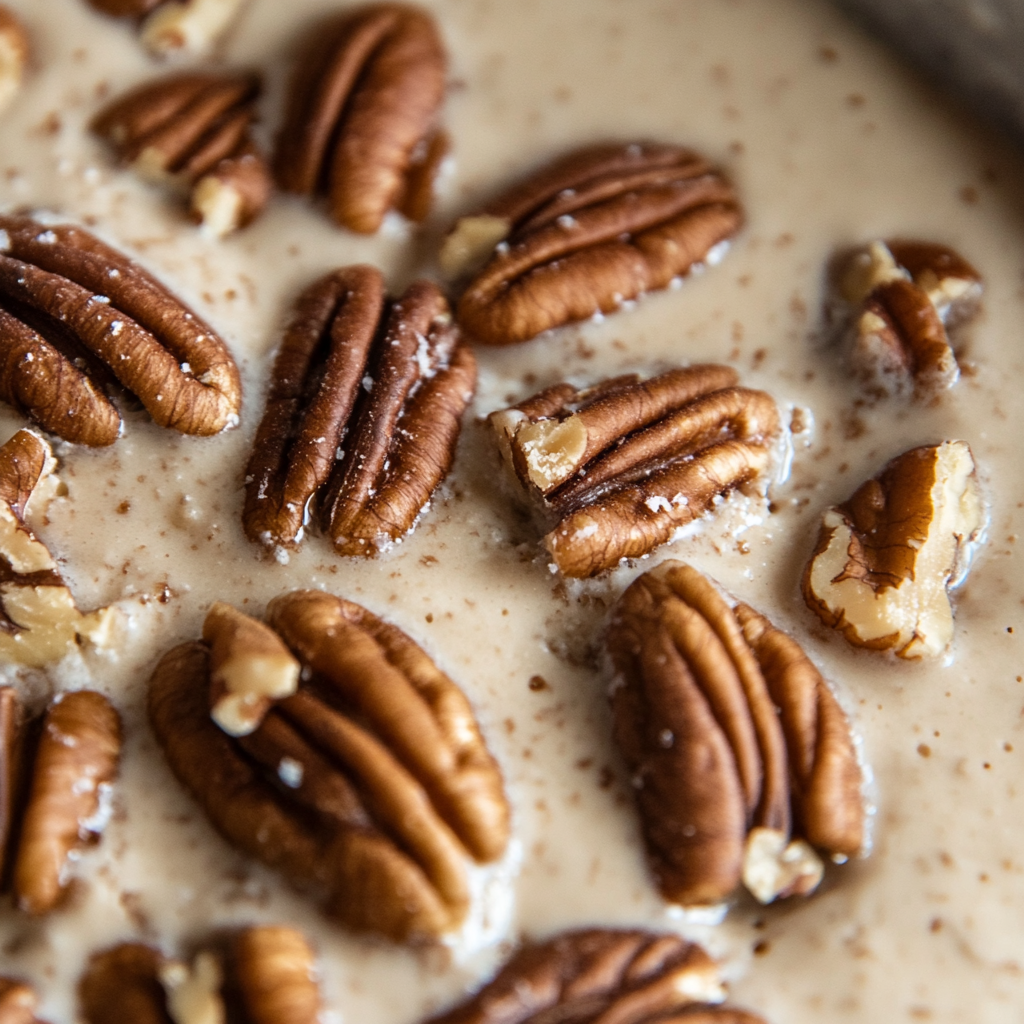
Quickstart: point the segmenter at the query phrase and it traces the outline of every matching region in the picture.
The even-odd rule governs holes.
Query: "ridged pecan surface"
[[[598,145],[575,151],[534,173],[476,214],[459,221],[441,252],[442,265],[453,278],[473,273],[457,305],[457,319],[471,337],[483,343],[501,345],[528,340],[545,330],[613,311],[646,292],[667,287],[698,264],[717,261],[723,244],[741,227],[743,213],[731,184],[706,159],[688,149],[662,144]]]
[[[732,607],[708,579],[686,564],[669,561],[634,581],[615,608],[606,641],[617,675],[612,697],[616,741],[632,774],[647,852],[660,890],[668,900],[685,905],[712,905],[727,899],[742,881],[762,902],[814,890],[824,870],[816,851],[841,860],[860,853],[866,844],[862,776],[848,720],[823,679],[797,643],[744,603]]]
[[[292,882],[319,897],[329,915],[353,927],[378,931],[398,940],[436,937],[457,930],[470,908],[469,862],[491,862],[502,855],[508,841],[508,810],[499,769],[486,749],[467,699],[408,636],[357,605],[317,591],[297,591],[272,601],[266,619],[303,667],[305,680],[294,695],[274,700],[256,730],[234,738],[219,729],[210,716],[211,651],[205,644],[185,644],[165,654],[152,679],[149,702],[151,723],[175,773],[200,802],[217,828],[235,845],[279,870]]]

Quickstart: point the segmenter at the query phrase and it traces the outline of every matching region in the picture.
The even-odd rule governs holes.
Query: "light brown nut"
[[[30,54],[30,46],[27,33],[19,18],[7,7],[0,4],[0,113],[10,105],[21,86]]]
[[[165,0],[86,0],[89,5],[102,13],[116,17],[130,17],[137,18],[147,13]]]
[[[254,76],[188,72],[159,78],[134,89],[105,106],[92,121],[92,130],[111,144],[121,163],[136,170],[142,176],[188,190],[192,209],[206,232],[219,238],[248,224],[261,212],[271,194],[269,169],[251,140],[250,130],[260,83]]]
[[[970,448],[965,441],[948,441],[938,445],[915,448],[893,459],[878,476],[864,483],[846,503],[825,512],[817,546],[803,576],[803,594],[810,609],[854,645],[875,650],[893,650],[899,657],[912,659],[940,655],[947,649],[953,637],[953,614],[948,592],[966,578],[972,554],[984,534],[986,515]]]
[[[431,1018],[426,1024],[541,1024],[545,1021],[560,1020],[586,1024],[611,1021],[620,1024],[653,1024],[657,1021],[683,1021],[687,1024],[765,1024],[761,1018],[746,1011],[719,1005],[726,995],[717,963],[700,947],[676,935],[643,931],[593,928],[562,933],[547,941],[527,944],[514,953],[491,981],[462,1003]]]
[[[332,916],[355,928],[376,930],[398,940],[435,937],[457,930],[470,908],[468,861],[491,862],[503,855],[509,836],[509,813],[498,768],[487,750],[465,696],[406,635],[354,604],[317,591],[299,591],[274,599],[268,610],[268,623],[301,663],[307,677],[295,695],[276,701],[254,733],[231,740],[209,717],[210,656],[205,645],[186,644],[165,654],[152,679],[149,702],[151,722],[175,774],[196,796],[217,828],[235,845],[281,871],[291,882],[313,893]]]
[[[865,812],[861,772],[847,719],[821,676],[795,641],[745,605],[731,606],[712,583],[687,564],[670,561],[636,579],[617,604],[605,639],[617,676],[612,692],[615,740],[631,772],[646,846],[657,884],[667,900],[687,906],[721,904],[743,882],[761,902],[811,891],[822,878],[823,867],[817,851],[840,861],[862,852],[865,844]]]
[[[452,278],[473,274],[457,306],[457,319],[471,337],[486,344],[502,345],[525,341],[548,329],[613,311],[646,292],[664,288],[700,264],[718,262],[723,246],[741,226],[743,214],[733,189],[720,172],[698,154],[675,146],[652,144],[594,146],[573,152],[529,176],[475,215],[460,220],[440,252],[441,265]]]
[[[983,289],[978,272],[954,250],[934,243],[899,241],[876,241],[839,259],[833,284],[839,306],[834,312],[846,337],[852,368],[871,391],[881,394],[912,392],[926,398],[957,383],[959,369],[948,331],[974,316]]]
[[[27,984],[0,976],[0,1024],[43,1024],[34,1016],[38,1001],[34,990]]]
[[[202,55],[210,51],[229,27],[247,0],[86,0],[92,7],[101,12],[112,16],[139,19],[149,15],[141,26],[141,38],[144,45],[156,56],[189,55]]]
[[[59,695],[45,712],[38,730],[25,720],[13,688],[0,688],[0,801],[6,806],[0,807],[0,864],[9,866],[11,885],[17,907],[32,915],[46,914],[58,905],[66,885],[65,872],[70,852],[103,830],[120,751],[121,733],[119,715],[102,695],[88,690]]]
[[[338,224],[360,233],[375,233],[389,210],[404,208],[415,217],[424,215],[424,175],[435,170],[440,159],[436,149],[444,143],[434,138],[435,122],[444,94],[446,57],[435,23],[427,12],[410,4],[378,3],[353,8],[316,27],[313,44],[301,60],[291,86],[284,124],[278,138],[274,161],[275,176],[281,189],[302,195],[327,194],[329,213]]]
[[[738,375],[727,366],[703,365],[674,370],[643,381],[635,376],[611,379],[584,391],[560,384],[518,405],[490,414],[501,452],[523,489],[552,526],[543,540],[556,566],[567,577],[588,577],[616,566],[624,558],[638,558],[671,539],[675,531],[707,514],[717,500],[740,486],[765,486],[772,462],[772,446],[781,429],[775,403],[766,393],[735,386]]]
[[[112,444],[119,434],[119,418],[109,401],[88,379],[107,372],[138,397],[157,424],[189,434],[212,435],[237,424],[241,398],[238,370],[227,348],[218,335],[140,266],[83,230],[69,225],[49,226],[22,216],[0,216],[0,396],[65,440],[92,445]],[[31,314],[32,326],[21,321],[18,309]],[[77,370],[74,359],[86,360],[87,373]],[[59,320],[60,330],[44,325]]]
[[[232,962],[249,1024],[315,1024],[319,1019],[321,1000],[316,978],[315,957],[312,949],[302,933],[291,928],[266,926],[247,929],[238,935],[233,944]]]
[[[400,299],[385,302],[382,276],[372,267],[356,266],[340,269],[313,284],[301,295],[275,363],[267,408],[257,433],[247,470],[243,521],[248,538],[271,547],[294,547],[301,539],[313,503],[319,503],[318,517],[341,555],[373,556],[409,532],[452,465],[464,410],[475,389],[476,363],[451,321],[446,300],[434,284],[415,281]]]

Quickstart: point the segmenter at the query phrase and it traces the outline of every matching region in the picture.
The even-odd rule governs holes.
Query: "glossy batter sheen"
[[[89,949],[133,937],[176,951],[227,922],[285,921],[305,927],[319,948],[332,1021],[409,1024],[473,986],[501,955],[497,947],[461,959],[442,950],[412,952],[344,933],[219,839],[167,771],[142,716],[146,681],[159,652],[198,633],[208,604],[220,598],[257,613],[282,589],[319,586],[363,603],[408,630],[468,692],[508,779],[521,851],[513,929],[535,935],[595,921],[682,928],[728,958],[734,1000],[781,1024],[924,1021],[1002,1024],[1024,1014],[1024,682],[1024,584],[1017,539],[1024,523],[1019,421],[1024,274],[1020,159],[967,121],[823,3],[806,0],[451,0],[434,2],[454,65],[446,117],[456,145],[439,215],[420,236],[396,222],[370,240],[343,233],[302,201],[278,197],[258,224],[220,245],[200,237],[163,193],[118,170],[83,127],[100,102],[158,72],[127,26],[97,17],[82,0],[8,0],[28,23],[38,52],[33,76],[0,124],[0,205],[50,208],[85,223],[137,255],[222,331],[241,363],[247,393],[240,430],[212,439],[179,438],[128,412],[124,437],[107,452],[57,447],[67,491],[35,525],[59,555],[83,609],[119,600],[131,616],[116,653],[71,659],[49,674],[52,686],[96,685],[123,711],[128,739],[114,816],[101,847],[82,856],[71,906],[40,924],[0,910],[0,968],[32,980],[45,995],[42,1015],[59,1024],[74,1020],[74,984]],[[591,584],[562,586],[537,554],[526,523],[495,488],[496,462],[480,416],[568,374],[582,380],[700,360],[726,360],[813,426],[797,437],[791,478],[773,491],[773,514],[736,536],[744,518],[735,511],[663,553],[689,559],[804,641],[852,715],[874,774],[873,856],[832,871],[816,897],[764,910],[741,898],[721,928],[668,914],[646,874],[629,789],[608,742],[607,682],[595,659],[605,609],[643,565]],[[297,291],[329,268],[366,259],[378,264],[397,291],[429,264],[443,226],[520,172],[574,144],[610,137],[691,143],[725,165],[745,200],[750,222],[721,265],[621,314],[502,352],[480,351],[481,385],[453,475],[411,538],[378,562],[340,561],[316,535],[285,566],[267,560],[243,538],[241,475],[283,319]],[[803,607],[797,585],[823,510],[908,446],[952,438],[970,441],[992,509],[988,541],[959,597],[951,663],[907,664],[848,648]],[[845,372],[816,336],[823,262],[835,247],[895,234],[958,246],[986,277],[985,308],[965,354],[966,378],[937,404],[858,407]],[[254,0],[223,52],[228,63],[269,69],[263,132],[274,129],[289,43],[326,0]],[[3,438],[19,424],[4,410]]]

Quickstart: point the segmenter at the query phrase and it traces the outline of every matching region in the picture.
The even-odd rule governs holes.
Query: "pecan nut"
[[[90,378],[111,375],[138,398],[157,424],[189,434],[212,435],[237,424],[241,392],[238,370],[227,348],[218,335],[140,266],[83,230],[69,225],[49,227],[26,217],[0,215],[0,397],[64,440],[95,446],[112,444],[120,432],[120,418],[112,403]]]
[[[121,1024],[125,1021],[154,1024],[206,1024],[227,1019],[243,1024],[315,1024],[320,1018],[321,1003],[314,952],[301,932],[282,926],[248,927],[197,953],[190,968],[186,963],[165,957],[157,950],[140,943],[125,943],[93,955],[79,984],[80,1003],[85,1024]]]
[[[104,696],[92,691],[77,691],[57,696],[36,725],[28,720],[13,688],[0,687],[0,879],[7,875],[17,906],[29,914],[42,915],[57,907],[67,883],[65,876],[69,855],[87,839],[100,833],[105,825],[120,752],[121,728],[119,716]]]
[[[850,359],[856,373],[869,389],[880,394],[904,394],[912,391],[926,397],[954,385],[959,377],[959,367],[948,333],[972,317],[978,309],[983,284],[977,270],[953,249],[934,243],[878,240],[838,261],[835,284],[838,319],[848,339]]]
[[[828,625],[842,633],[851,644],[875,650],[893,650],[899,657],[912,659],[943,654],[953,637],[953,614],[948,592],[965,580],[973,553],[981,541],[987,519],[970,448],[965,441],[948,441],[938,445],[915,448],[893,459],[878,476],[865,482],[846,503],[828,510],[823,518],[818,544],[803,576],[803,593],[808,606]]]
[[[39,1001],[35,992],[28,984],[0,976],[0,1024],[43,1024],[34,1015]]]
[[[442,267],[451,278],[474,273],[457,306],[458,321],[475,340],[501,346],[527,340],[549,329],[615,310],[648,291],[665,288],[700,264],[718,262],[728,241],[741,226],[743,213],[730,182],[702,156],[674,145],[599,145],[573,152],[541,170],[500,196],[479,214],[460,220],[441,250]]]
[[[398,940],[441,936],[456,931],[470,912],[469,862],[490,863],[501,857],[508,843],[509,813],[499,769],[488,752],[466,698],[409,637],[357,605],[320,592],[299,591],[276,598],[268,608],[268,623],[303,666],[303,681],[295,694],[272,702],[256,730],[233,739],[215,725],[210,716],[211,651],[204,644],[185,644],[165,654],[154,675],[149,696],[150,720],[175,774],[200,802],[215,826],[236,846],[282,872],[293,883],[317,895],[329,915],[355,928],[375,930]]]
[[[208,52],[227,30],[247,0],[86,0],[93,8],[110,16],[143,19],[141,26],[141,40],[148,50],[156,55],[192,54],[199,55]]]
[[[726,997],[718,964],[700,947],[674,934],[595,928],[564,932],[547,941],[527,944],[514,953],[494,978],[469,999],[430,1019],[426,1024],[534,1024],[554,1020],[569,1020],[582,1024],[595,1024],[600,1021],[622,1021],[631,1024],[653,1024],[657,1021],[683,1021],[689,1024],[765,1024],[758,1015],[720,1004]]]
[[[133,167],[141,176],[181,187],[190,193],[192,215],[206,232],[218,238],[247,225],[261,213],[270,196],[271,181],[268,166],[253,143],[250,130],[260,82],[252,76],[191,72],[164,77],[140,86],[107,105],[92,121],[92,130],[111,144],[122,164]]]
[[[861,772],[847,719],[824,680],[796,642],[744,603],[732,607],[709,580],[684,563],[669,561],[637,579],[625,592],[613,614],[606,641],[617,674],[612,694],[615,740],[632,774],[648,856],[660,890],[667,900],[687,906],[717,904],[729,897],[741,882],[762,902],[814,890],[824,869],[818,851],[840,861],[864,851],[865,817]]]
[[[471,349],[462,341],[440,289],[427,281],[414,282],[400,299],[386,303],[382,277],[373,267],[356,266],[341,269],[314,283],[301,297],[275,363],[270,394],[246,473],[246,497],[242,520],[249,539],[271,546],[294,547],[301,538],[312,500],[318,501],[321,524],[341,554],[372,556],[409,532],[452,465],[463,413],[475,389],[476,365]]]
[[[737,376],[731,368],[709,364],[673,370],[644,381],[634,375],[610,379],[582,392],[567,384],[556,385],[518,405],[490,414],[500,449],[522,487],[554,526],[543,540],[556,566],[565,576],[588,577],[617,565],[622,558],[638,558],[671,539],[676,530],[704,516],[719,498],[736,488],[763,484],[773,461],[773,443],[781,430],[775,402],[766,393],[736,386]]]
[[[317,27],[314,41],[293,78],[283,127],[278,137],[274,160],[275,177],[282,190],[303,195],[326,194],[331,218],[354,232],[375,233],[391,209],[422,217],[426,213],[424,197],[446,147],[434,125],[445,89],[446,55],[434,21],[428,13],[415,6],[396,3],[377,3],[358,7]]]
[[[10,105],[21,86],[30,54],[30,46],[27,33],[19,18],[7,7],[0,4],[0,112]]]

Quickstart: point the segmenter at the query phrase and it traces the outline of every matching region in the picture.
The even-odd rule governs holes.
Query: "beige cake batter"
[[[59,555],[83,609],[120,600],[129,618],[116,653],[70,659],[49,674],[55,687],[91,685],[110,695],[125,717],[128,739],[113,819],[101,846],[82,855],[72,906],[40,923],[0,910],[0,968],[33,981],[44,995],[42,1015],[57,1024],[74,1020],[74,984],[90,949],[137,937],[174,951],[228,922],[295,922],[316,939],[332,1021],[407,1024],[461,995],[500,958],[501,949],[412,952],[344,933],[222,842],[169,773],[143,719],[145,683],[159,652],[198,633],[208,605],[220,598],[258,614],[272,595],[297,586],[323,587],[358,601],[407,629],[468,692],[508,779],[521,855],[510,936],[603,921],[683,929],[729,959],[733,1000],[779,1022],[966,1021],[997,1024],[1024,1018],[1024,728],[1024,594],[1016,535],[1024,531],[1024,495],[1018,426],[1024,274],[1020,160],[957,114],[823,3],[806,0],[440,0],[433,3],[453,58],[447,118],[456,147],[439,214],[422,236],[398,221],[370,240],[343,233],[302,201],[278,197],[257,225],[221,244],[201,238],[164,194],[117,170],[84,126],[101,101],[158,72],[128,27],[96,16],[82,0],[8,0],[27,22],[37,49],[36,69],[0,125],[0,205],[43,207],[84,222],[140,258],[222,331],[240,361],[247,390],[241,429],[213,439],[182,438],[128,412],[125,436],[106,452],[57,447],[67,492],[35,526]],[[396,290],[425,268],[444,225],[515,175],[579,142],[643,137],[694,145],[729,168],[750,218],[723,264],[624,313],[505,351],[480,351],[481,381],[474,418],[569,374],[583,381],[634,368],[649,372],[680,361],[728,360],[811,427],[796,437],[791,477],[773,491],[773,514],[735,536],[745,517],[738,509],[658,554],[687,558],[803,640],[852,715],[875,779],[872,858],[832,870],[818,896],[765,909],[741,899],[722,926],[685,920],[662,905],[645,871],[629,790],[609,743],[604,677],[593,666],[604,611],[643,565],[586,585],[563,586],[549,572],[526,526],[494,487],[496,465],[486,427],[468,419],[455,472],[411,538],[377,562],[340,561],[316,535],[285,566],[266,559],[242,537],[241,475],[283,319],[299,289],[331,267],[366,259],[383,268]],[[970,441],[992,508],[988,542],[957,602],[956,634],[949,664],[907,664],[849,648],[803,608],[797,584],[823,511],[906,447],[953,437]],[[823,260],[838,246],[894,234],[955,244],[986,277],[986,297],[957,388],[929,407],[894,402],[860,410],[839,360],[816,339]],[[223,50],[228,63],[268,68],[265,131],[274,127],[290,38],[332,0],[254,0]],[[4,410],[0,437],[20,424]]]

